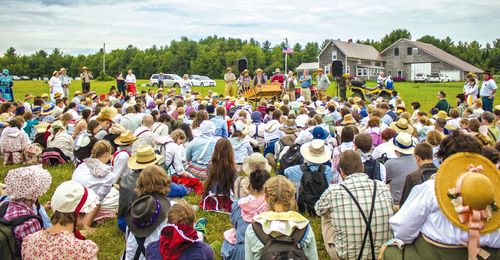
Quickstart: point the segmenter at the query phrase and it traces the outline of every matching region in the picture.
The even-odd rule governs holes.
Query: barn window
[[[332,61],[337,60],[337,51],[335,50],[333,51],[332,52]]]
[[[407,55],[412,55],[412,50],[414,49],[410,47],[408,48],[407,49]]]
[[[395,48],[394,50],[394,54],[395,56],[399,56],[399,48]]]

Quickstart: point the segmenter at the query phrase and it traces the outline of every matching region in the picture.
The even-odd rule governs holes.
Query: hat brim
[[[412,129],[414,128],[410,125],[409,124],[407,129],[403,129],[399,128],[396,124],[397,124],[397,122],[393,122],[390,124],[390,128],[393,130],[394,130],[399,133],[402,132],[410,134],[410,135],[413,134],[414,129]]]
[[[128,160],[127,164],[130,169],[135,170],[143,169],[147,167],[152,165],[156,165],[161,158],[161,155],[155,154],[156,159],[154,161],[147,163],[138,163],[137,160],[137,155],[132,155]]]
[[[166,197],[166,195],[163,196],[159,194],[154,194],[153,197],[159,201],[161,209],[159,215],[157,219],[154,223],[147,227],[143,228],[138,228],[133,222],[132,217],[130,213],[132,207],[129,207],[125,218],[127,226],[130,230],[132,234],[140,238],[144,238],[150,235],[162,222],[166,220],[168,212],[171,206],[169,201]]]
[[[134,136],[132,140],[129,142],[121,142],[120,140],[120,136],[116,138],[115,137],[114,143],[118,145],[125,146],[127,146],[131,144],[137,140],[139,138],[135,136]]]
[[[242,164],[242,169],[245,174],[249,176],[252,172],[256,170],[257,169],[255,169],[249,165],[249,161],[248,158],[250,157],[247,157],[244,161],[243,166]],[[269,173],[271,172],[272,168],[269,164],[267,160],[265,160],[265,163],[264,170],[268,172]]]
[[[292,134],[296,133],[300,131],[297,127],[295,129],[280,127],[280,130],[287,134]]]
[[[394,144],[394,138],[389,141],[389,142],[392,148],[396,151],[400,152],[400,153],[408,155],[408,154],[412,154],[414,153],[415,145],[413,147],[404,149],[399,147]],[[417,141],[412,136],[412,141],[415,142]]]
[[[49,115],[53,113],[54,109],[52,109],[52,110],[44,112],[42,110],[41,115]]]
[[[342,121],[341,124],[344,125],[350,124],[354,124],[357,122],[354,120],[349,120],[345,121]]]
[[[500,175],[494,164],[490,160],[478,154],[462,152],[463,153],[457,153],[447,158],[440,166],[435,176],[435,190],[436,196],[440,209],[450,222],[454,225],[465,231],[468,231],[468,222],[461,223],[449,196],[448,195],[449,189],[454,188],[457,180],[461,175],[467,171],[468,166],[472,165],[477,166],[482,165],[483,169],[479,174],[482,174],[489,178],[495,188],[500,186]],[[498,230],[500,226],[500,211],[492,211],[492,218],[488,221],[484,221],[484,228],[480,230],[481,235]],[[494,201],[497,203],[500,202],[500,191],[495,189]]]
[[[304,159],[312,163],[322,164],[330,160],[332,155],[332,151],[327,147],[325,145],[324,152],[322,155],[312,155],[309,151],[309,147],[312,143],[313,142],[309,142],[304,144],[300,147],[300,152]]]

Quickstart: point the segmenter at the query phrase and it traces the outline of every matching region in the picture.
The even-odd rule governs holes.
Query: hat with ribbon
[[[166,196],[158,194],[151,195],[145,195],[140,197],[134,201],[127,211],[125,218],[127,225],[132,233],[137,237],[144,238],[150,235],[160,224],[166,220],[168,212],[170,208],[170,203]]]
[[[300,147],[300,152],[304,159],[308,161],[308,162],[320,164],[324,163],[331,159],[332,153],[330,149],[325,146],[325,142],[322,140],[316,139],[312,141],[304,144]]]
[[[156,163],[160,160],[161,156],[161,155],[156,154],[153,149],[150,145],[140,146],[136,151],[136,153],[129,158],[127,164],[130,169],[135,170],[143,169],[147,167],[147,166],[156,165]]]

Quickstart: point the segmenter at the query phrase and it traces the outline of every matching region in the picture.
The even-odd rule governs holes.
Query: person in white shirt
[[[59,72],[60,76],[59,77],[62,83],[63,91],[64,96],[69,98],[69,87],[71,83],[71,80],[67,74],[67,72],[65,68],[61,68]]]
[[[78,105],[82,104],[81,103],[82,97],[83,96],[81,91],[75,91],[74,96],[74,98],[70,101]]]
[[[127,76],[126,76],[125,80],[127,87],[127,92],[135,94],[136,92],[136,77],[132,72],[132,70],[128,70]]]
[[[134,172],[129,168],[127,163],[132,154],[132,145],[137,139],[137,137],[133,135],[132,131],[126,130],[120,134],[120,136],[115,139],[114,142],[118,146],[116,151],[113,156],[112,163],[113,169],[113,173],[116,177],[117,181],[122,178]]]
[[[152,116],[148,114],[149,115],[144,115],[141,126],[134,131],[134,135],[138,138],[134,143],[132,147],[132,151],[134,154],[136,150],[140,147],[147,145],[151,146],[155,151],[157,144],[159,144],[158,140],[158,136],[152,131],[152,127],[154,123],[154,120]]]
[[[191,92],[191,88],[193,85],[192,81],[189,78],[188,74],[184,74],[183,77],[183,83],[181,85],[181,93],[184,97],[187,93],[189,93]]]
[[[77,113],[78,108],[77,104],[72,102],[68,105],[68,109],[67,113],[71,114],[72,118],[72,120],[77,121],[81,118],[78,112]]]
[[[54,71],[51,78],[50,79],[49,83],[52,102],[53,101],[55,100],[54,96],[56,93],[60,93],[62,94],[61,98],[65,97],[64,96],[64,93],[61,80],[59,77],[59,73],[58,71]]]
[[[385,155],[386,155],[388,159],[398,158],[395,152],[393,147],[390,142],[395,135],[397,134],[396,131],[390,128],[386,128],[386,129],[382,131],[381,137],[383,143],[374,148],[373,152],[372,153],[372,158],[377,159]]]
[[[377,79],[377,83],[378,87],[385,87],[385,83],[387,78],[386,79],[385,74],[382,70],[379,74],[378,78]]]

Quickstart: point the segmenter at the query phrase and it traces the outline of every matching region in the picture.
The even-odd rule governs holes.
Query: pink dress
[[[35,259],[55,260],[58,259],[97,259],[98,247],[92,240],[80,240],[75,237],[73,233],[67,231],[55,233],[49,233],[45,230],[41,230],[26,237],[23,242],[22,247],[22,258],[26,260]]]

